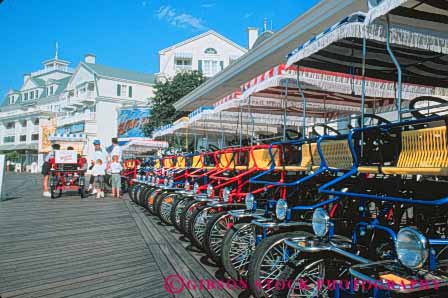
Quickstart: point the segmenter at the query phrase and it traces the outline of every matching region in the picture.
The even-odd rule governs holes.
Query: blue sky
[[[153,73],[158,71],[158,51],[164,48],[210,29],[214,30],[243,46],[247,46],[246,28],[250,26],[263,27],[263,18],[268,18],[275,32],[318,2],[317,0],[279,0],[275,1],[261,0],[253,1],[221,0],[173,1],[151,0],[126,0],[122,1],[90,0],[43,1],[37,0],[5,0],[0,6],[0,101],[10,88],[20,88],[24,73],[38,70],[41,66],[41,62],[54,56],[55,41],[59,42],[59,58],[71,61],[74,68],[86,53],[94,53],[97,57],[97,63],[133,70]]]

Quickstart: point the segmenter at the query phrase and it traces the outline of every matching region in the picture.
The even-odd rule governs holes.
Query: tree
[[[168,124],[185,115],[185,113],[180,111],[176,111],[173,104],[189,93],[203,83],[205,79],[201,73],[196,71],[191,72],[181,72],[175,75],[172,79],[161,82],[157,82],[155,85],[155,91],[150,119],[144,127],[145,136],[150,136],[155,129],[161,126]]]

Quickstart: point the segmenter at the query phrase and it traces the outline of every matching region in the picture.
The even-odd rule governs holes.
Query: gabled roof
[[[45,81],[43,79],[31,77],[30,80],[34,83],[35,83],[37,87],[44,87],[45,85]]]
[[[149,74],[120,69],[107,66],[104,65],[81,62],[81,65],[85,66],[89,70],[93,72],[99,76],[116,78],[121,79],[138,82],[146,83],[151,84],[155,83],[156,76],[153,74]]]
[[[8,97],[7,95],[0,106],[14,106],[28,103],[37,102],[44,98],[48,97],[46,93],[46,89],[45,88],[44,92],[40,93],[38,99],[23,101],[23,99],[21,93],[14,104],[9,104]],[[53,97],[59,95],[64,92],[65,89],[70,79],[70,77],[65,77],[65,78],[57,80],[52,79],[53,83],[57,85],[57,87],[54,93],[54,94],[50,96]],[[39,87],[45,87],[45,81],[41,79],[31,77],[30,80],[31,80]],[[18,92],[20,93],[20,91],[16,91]]]
[[[231,40],[227,38],[213,30],[210,30],[178,43],[166,48],[159,51],[159,54],[162,54],[167,51],[177,48],[181,46],[202,38],[211,34],[229,43],[235,47],[236,47],[245,53],[247,50],[246,48],[242,47]]]
[[[70,80],[71,77],[67,77],[59,80],[54,80],[54,83],[58,85],[58,88],[55,90],[54,95],[58,95],[62,93],[65,89],[67,85]]]

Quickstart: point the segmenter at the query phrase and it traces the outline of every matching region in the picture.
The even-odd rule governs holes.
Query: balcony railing
[[[74,69],[66,66],[55,66],[51,67],[48,67],[44,69],[39,70],[31,73],[31,77],[40,75],[57,70],[64,71],[64,72],[73,73],[74,71]]]
[[[68,104],[82,103],[83,100],[89,99],[95,99],[96,95],[96,92],[94,91],[87,91],[83,93],[78,93],[78,95],[75,94],[75,95],[69,97],[68,100]]]
[[[96,118],[96,114],[95,112],[92,112],[88,113],[84,113],[80,114],[72,115],[57,117],[57,125],[58,127],[66,125],[84,121],[88,121],[95,120]]]
[[[191,71],[192,69],[192,65],[175,65],[175,71],[178,72],[187,71]]]

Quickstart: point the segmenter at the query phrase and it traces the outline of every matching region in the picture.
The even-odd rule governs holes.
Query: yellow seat
[[[186,160],[184,156],[179,156],[177,157],[176,168],[180,168],[182,169],[186,168]]]
[[[219,168],[224,169],[229,167],[233,168],[235,164],[234,161],[233,157],[233,153],[224,153],[219,155]]]
[[[203,168],[204,165],[203,164],[202,156],[198,155],[197,156],[193,156],[192,161],[192,163],[191,167],[194,168],[198,168],[196,169]]]
[[[414,167],[416,168],[406,167],[384,167],[381,169],[382,173],[390,175],[425,175],[444,176],[448,176],[448,167],[437,167],[431,168],[432,167],[425,168],[421,167],[423,168]]]
[[[173,162],[171,158],[167,158],[163,159],[163,164],[164,168],[168,169],[173,167]]]
[[[234,169],[237,170],[246,170],[249,168],[246,166],[235,166]]]
[[[446,126],[439,126],[441,127],[428,128],[411,131],[406,131],[402,133],[402,147],[396,167],[383,167],[381,171],[385,174],[410,175],[427,175],[448,176],[448,163]]]
[[[267,148],[265,149],[255,149],[250,152],[249,164],[248,168],[251,168],[256,167],[261,170],[266,170],[270,168],[271,167],[272,159],[268,149]],[[272,148],[272,153],[274,157],[274,162],[276,166],[281,164],[280,163],[280,159],[279,150],[278,148]]]
[[[367,173],[376,174],[380,173],[380,170],[378,166],[359,166],[358,169],[358,173]]]
[[[390,166],[381,168],[381,173],[389,175],[425,175],[448,176],[448,156],[447,143],[446,126],[439,126],[441,127],[428,128],[411,131],[406,131],[402,133],[402,147],[397,164],[397,166],[392,167]]]
[[[216,168],[215,166],[207,166],[203,168],[207,170],[212,170]]]
[[[309,170],[310,169],[305,167],[299,166],[279,166],[275,167],[275,170],[282,170],[292,172],[300,172]]]
[[[348,170],[353,166],[353,160],[349,145],[347,140],[327,140],[322,142],[321,143],[321,148],[327,164],[329,168],[332,168]]]
[[[160,159],[156,159],[154,163],[154,167],[157,169],[160,169],[161,167],[161,163]]]
[[[291,172],[300,172],[309,171],[314,168],[319,168],[320,160],[320,156],[319,156],[316,143],[309,144],[303,144],[301,147],[301,152],[302,156],[300,165],[292,165],[280,166],[276,166],[275,170],[283,170]]]

